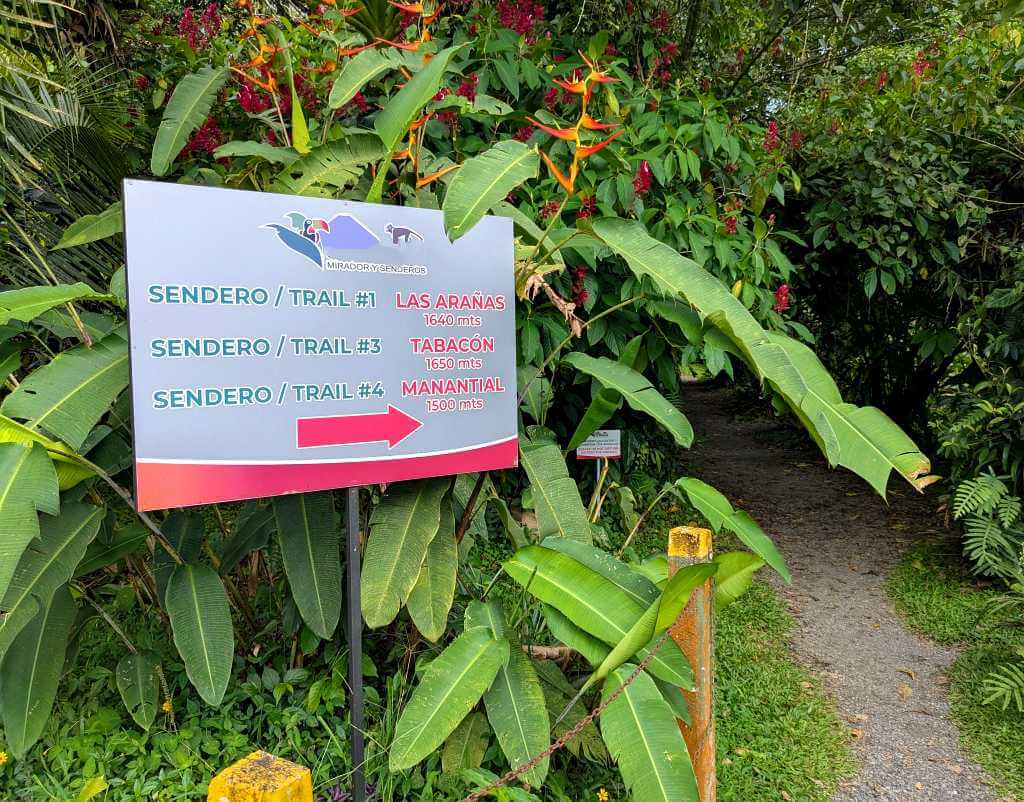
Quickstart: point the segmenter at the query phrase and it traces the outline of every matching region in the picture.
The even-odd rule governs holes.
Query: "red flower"
[[[768,125],[765,133],[763,145],[765,151],[772,154],[779,146],[779,126],[776,120],[771,120]]]
[[[359,110],[360,112],[365,113],[370,109],[369,104],[362,92],[357,92],[349,103],[355,105]]]
[[[767,219],[767,223],[769,227],[773,227],[776,222],[776,217],[775,213],[770,213]]]
[[[736,50],[735,55],[736,64],[741,65],[745,58],[746,52],[744,48],[741,47]]]
[[[650,190],[653,179],[653,174],[648,161],[643,159],[638,167],[633,182],[634,189],[638,195],[644,195]]]
[[[618,55],[617,49],[614,43],[610,42],[606,46],[604,53],[606,56],[611,57]]]
[[[924,74],[932,65],[928,60],[924,52],[919,50],[915,59],[915,60],[912,64],[912,70],[918,77],[922,77]]]
[[[192,9],[186,6],[178,23],[178,31],[186,40],[191,50],[202,50],[208,45],[210,41],[220,33],[221,25],[221,19],[216,2],[210,2],[197,22],[195,18]]]
[[[265,136],[267,142],[272,145],[277,144],[277,136],[273,129],[268,129]]]
[[[804,138],[803,134],[797,129],[793,129],[790,134],[789,143],[790,147],[794,150],[799,150],[803,144]]]
[[[734,162],[730,162],[725,164],[723,168],[726,173],[731,174],[736,173],[738,169],[738,165]]]
[[[243,83],[238,93],[238,102],[244,112],[251,114],[257,114],[269,108],[272,104],[271,99],[257,92],[247,83]]]
[[[150,81],[148,77],[140,74],[136,77],[135,82],[135,86],[140,90],[146,90],[150,85]]]
[[[840,126],[838,118],[832,118],[830,125],[831,132],[834,134],[838,132]]]
[[[454,126],[457,121],[458,117],[457,111],[452,110],[448,111],[441,111],[436,115],[436,119],[442,123],[449,126]]]
[[[661,33],[666,33],[670,25],[670,18],[667,10],[663,8],[652,22],[652,28]]]
[[[877,85],[878,90],[883,90],[889,81],[889,73],[885,70],[883,70],[878,74]]]
[[[532,136],[533,130],[532,126],[523,126],[516,130],[513,137],[516,140],[522,142],[527,142],[530,138]]]
[[[666,42],[662,49],[664,56],[662,63],[667,64],[672,62],[678,54],[679,48],[677,44],[673,42]]]
[[[572,279],[572,299],[576,307],[582,307],[586,302],[589,296],[588,292],[585,288],[584,281],[587,271],[586,267],[582,266],[568,268]]]
[[[784,283],[779,286],[775,292],[775,303],[773,306],[773,310],[777,312],[782,312],[788,310],[790,306],[789,293],[789,289],[788,285]]]
[[[554,109],[558,100],[559,90],[555,87],[551,87],[545,94],[543,100],[545,106],[549,109]]]
[[[535,27],[544,21],[545,14],[545,7],[539,3],[527,2],[515,2],[515,0],[498,0],[496,7],[497,14],[501,25],[529,38],[533,35]]]
[[[476,88],[479,80],[477,74],[473,73],[468,78],[463,80],[455,92],[455,95],[466,98],[471,104],[476,100]]]
[[[539,214],[542,218],[547,219],[552,217],[558,213],[561,205],[558,201],[551,200],[545,203],[540,209]]]
[[[223,133],[211,114],[204,123],[192,136],[181,153],[181,157],[201,152],[211,153],[224,141]]]
[[[577,212],[577,220],[591,217],[597,212],[596,199],[595,195],[589,195],[581,199],[581,207]]]
[[[725,234],[730,236],[735,234],[737,230],[737,217],[730,215],[724,219],[724,228]]]

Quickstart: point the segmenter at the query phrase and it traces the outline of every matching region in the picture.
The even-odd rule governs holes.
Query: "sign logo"
[[[380,244],[380,239],[367,227],[353,215],[346,213],[335,214],[329,221],[309,216],[301,212],[289,212],[283,216],[290,224],[268,223],[260,227],[273,230],[284,245],[310,260],[321,270],[326,269],[330,261],[343,258],[345,251],[371,248]]]

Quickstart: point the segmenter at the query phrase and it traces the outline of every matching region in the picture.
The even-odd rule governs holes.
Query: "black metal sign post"
[[[362,626],[360,592],[360,571],[361,565],[360,542],[359,487],[347,489],[347,552],[348,610],[349,682],[351,691],[350,706],[352,777],[352,802],[365,802],[364,750],[365,746],[364,731],[364,696],[362,666]]]

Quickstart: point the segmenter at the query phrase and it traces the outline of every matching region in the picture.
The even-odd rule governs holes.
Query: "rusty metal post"
[[[694,671],[695,687],[693,691],[683,691],[691,718],[690,726],[680,720],[679,724],[693,763],[701,802],[716,802],[716,751],[713,709],[714,675],[713,624],[714,600],[713,580],[709,578],[702,586],[694,591],[686,608],[671,630],[671,637],[683,652]],[[710,530],[691,526],[670,529],[668,547],[669,575],[673,575],[683,567],[712,560],[712,534]]]

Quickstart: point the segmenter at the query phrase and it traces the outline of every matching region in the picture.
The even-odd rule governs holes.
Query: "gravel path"
[[[956,726],[948,719],[946,671],[956,657],[955,651],[927,640],[907,630],[887,599],[883,583],[907,544],[940,524],[931,510],[935,502],[918,497],[910,486],[891,481],[889,507],[864,483],[846,471],[831,471],[805,437],[774,421],[737,419],[733,414],[734,396],[727,390],[695,386],[684,393],[684,406],[698,436],[695,455],[698,475],[724,492],[736,506],[748,510],[776,540],[793,574],[793,586],[779,586],[799,624],[793,647],[799,658],[822,677],[851,731],[860,772],[835,795],[833,802],[995,802],[978,769],[960,753]]]

